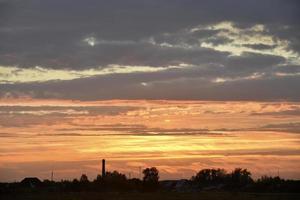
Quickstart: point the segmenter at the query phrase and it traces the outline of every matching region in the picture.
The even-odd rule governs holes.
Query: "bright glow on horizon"
[[[263,175],[276,175],[279,169],[282,177],[291,178],[299,178],[300,154],[299,141],[300,116],[294,113],[299,112],[300,104],[291,102],[219,102],[197,101],[173,101],[159,100],[155,101],[139,100],[116,100],[87,102],[63,100],[40,100],[28,99],[0,99],[0,121],[1,131],[0,136],[3,144],[0,148],[0,180],[8,181],[17,180],[29,175],[44,178],[49,178],[50,170],[54,168],[57,181],[63,178],[73,179],[84,172],[92,179],[100,172],[99,158],[107,158],[109,170],[117,170],[126,174],[132,171],[132,176],[138,177],[139,167],[154,166],[159,167],[162,179],[189,178],[199,169],[216,167],[231,170],[235,167],[244,167],[252,171],[255,177]]]

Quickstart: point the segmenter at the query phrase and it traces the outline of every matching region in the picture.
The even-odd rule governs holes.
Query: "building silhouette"
[[[102,177],[105,177],[106,172],[105,169],[105,159],[102,159]]]

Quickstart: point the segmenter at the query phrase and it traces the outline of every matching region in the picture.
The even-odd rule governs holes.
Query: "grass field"
[[[113,192],[105,193],[83,192],[81,193],[38,193],[22,194],[18,194],[2,195],[0,199],[7,200],[182,200],[180,199],[187,200],[290,200],[288,199],[296,200],[300,199],[300,194],[291,194],[259,193],[241,193],[219,192],[207,192],[189,193],[167,192],[157,193],[159,192],[151,193],[138,193],[133,192],[127,193],[121,193]]]

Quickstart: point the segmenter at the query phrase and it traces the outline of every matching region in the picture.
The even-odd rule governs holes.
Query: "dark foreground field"
[[[121,193],[113,192],[105,193],[83,192],[79,192],[75,193],[44,193],[16,194],[4,195],[0,196],[0,199],[7,200],[161,200],[186,200],[226,200],[290,200],[288,199],[296,200],[300,199],[300,194],[294,194],[258,193],[242,193],[220,192],[198,192],[193,193],[165,192],[144,193],[140,192]]]

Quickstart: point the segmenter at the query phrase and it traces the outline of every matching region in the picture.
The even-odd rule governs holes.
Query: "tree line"
[[[105,176],[98,175],[95,180],[90,180],[86,174],[82,174],[80,178],[72,180],[62,180],[58,182],[47,180],[41,182],[31,183],[30,180],[24,183],[24,181],[13,183],[0,183],[0,193],[15,192],[41,191],[58,192],[70,192],[93,191],[140,191],[145,192],[149,191],[166,190],[198,191],[205,190],[220,190],[258,192],[300,192],[300,180],[285,180],[279,177],[264,176],[256,180],[252,178],[251,172],[246,169],[237,168],[230,172],[227,172],[223,169],[203,169],[198,172],[188,180],[163,181],[159,181],[159,172],[157,168],[151,167],[143,170],[143,176],[142,180],[135,178],[128,179],[126,175],[116,171],[110,172],[106,172]]]

